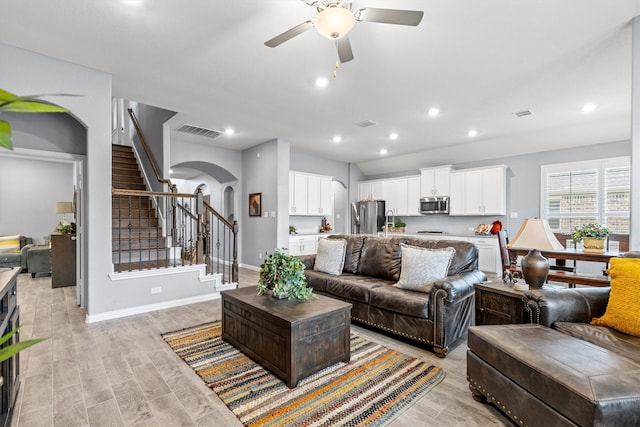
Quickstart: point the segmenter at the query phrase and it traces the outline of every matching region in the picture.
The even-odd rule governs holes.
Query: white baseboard
[[[244,264],[239,264],[239,267],[247,268],[247,269],[260,272],[260,268],[258,265],[257,267],[252,265]]]

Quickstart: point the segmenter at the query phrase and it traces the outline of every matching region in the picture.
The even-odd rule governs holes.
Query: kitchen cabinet
[[[393,179],[385,179],[383,182],[383,200],[385,200],[385,212],[392,211],[395,216],[406,214],[407,210],[408,195],[407,192],[407,178],[395,178]]]
[[[406,215],[420,215],[420,208],[421,186],[421,176],[412,176],[407,179],[407,206]]]
[[[441,196],[449,196],[450,176],[452,168],[448,165],[446,166],[420,169],[421,173],[420,178],[420,197]]]
[[[502,266],[497,238],[479,237],[476,238],[472,237],[467,240],[476,245],[479,252],[479,264],[478,269],[486,273],[497,273],[500,278]]]
[[[332,178],[327,176],[313,175],[308,175],[308,204],[307,215],[332,215],[333,204],[332,183]]]
[[[378,180],[374,181],[363,181],[358,184],[358,190],[359,200],[384,200],[383,189],[383,180]]]
[[[289,215],[327,216],[332,215],[333,209],[333,200],[332,177],[305,173],[293,171],[289,171]]]
[[[289,254],[295,256],[307,255],[311,255],[316,254],[317,250],[317,235],[303,235],[301,236],[289,236]]]
[[[301,173],[290,171],[289,174],[289,215],[307,215],[308,183],[308,175]]]
[[[455,171],[450,174],[450,215],[473,215],[477,216],[488,215],[506,215],[506,166],[501,166]]]

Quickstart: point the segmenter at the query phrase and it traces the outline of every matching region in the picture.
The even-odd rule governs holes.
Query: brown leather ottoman
[[[467,378],[475,399],[492,403],[519,425],[528,426],[546,425],[617,426],[640,426],[640,364],[610,351],[546,327],[537,325],[489,325],[470,327],[468,335]]]

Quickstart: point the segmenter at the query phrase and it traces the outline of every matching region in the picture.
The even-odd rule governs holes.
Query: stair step
[[[124,264],[132,262],[141,262],[161,260],[162,261],[169,260],[169,249],[167,248],[160,250],[121,250],[122,251],[114,250],[112,253],[112,263]]]
[[[132,170],[131,169],[138,171],[139,170],[137,160],[136,162],[134,158],[133,161],[121,161],[117,159],[112,159],[112,167],[113,167]]]
[[[121,228],[113,227],[112,232],[112,238],[115,242],[117,238],[118,239],[137,239],[146,238],[144,239],[153,238],[158,238],[163,237],[161,228],[146,227],[148,228],[136,228],[129,230],[126,226]]]
[[[114,271],[116,272],[137,271],[141,270],[154,269],[177,266],[181,266],[183,262],[179,259],[173,260],[166,260],[158,260],[143,262],[121,263],[120,264],[114,263]]]
[[[126,228],[130,224],[134,229],[143,228],[150,228],[158,226],[158,222],[157,218],[121,218],[120,220],[117,218],[112,218],[112,226],[118,228]]]
[[[119,218],[124,220],[130,217],[133,218],[156,218],[155,208],[154,211],[146,207],[139,207],[133,206],[129,209],[128,207],[116,208],[115,206],[112,210],[112,218],[115,219]]]
[[[117,182],[119,183],[114,183],[112,184],[114,188],[120,189],[137,190],[145,191],[147,189],[145,184],[141,184],[131,183],[121,182]]]
[[[162,251],[167,248],[165,238],[149,239],[145,239],[144,237],[141,239],[120,239],[114,238],[113,243],[113,250],[118,251],[152,250],[160,250]]]
[[[132,151],[132,147],[127,145],[113,144],[112,145],[112,151]]]
[[[140,172],[138,168],[126,168],[118,167],[114,165],[112,168],[112,176],[135,176],[139,177],[140,176]]]
[[[142,177],[138,176],[130,176],[128,175],[124,176],[112,174],[112,183],[138,184],[143,185],[144,185],[144,181]]]

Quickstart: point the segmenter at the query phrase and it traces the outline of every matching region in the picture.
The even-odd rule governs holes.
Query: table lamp
[[[522,273],[527,284],[534,288],[541,288],[546,281],[549,270],[549,261],[539,252],[542,250],[563,250],[564,246],[560,243],[554,235],[547,221],[543,219],[526,219],[518,232],[508,245],[509,248],[515,248],[530,249],[529,253],[521,259],[521,265]]]
[[[73,206],[72,202],[56,202],[55,207],[55,212],[58,214],[62,214],[63,216],[62,224],[65,225],[67,224],[66,219],[66,214],[69,213],[73,213]]]

